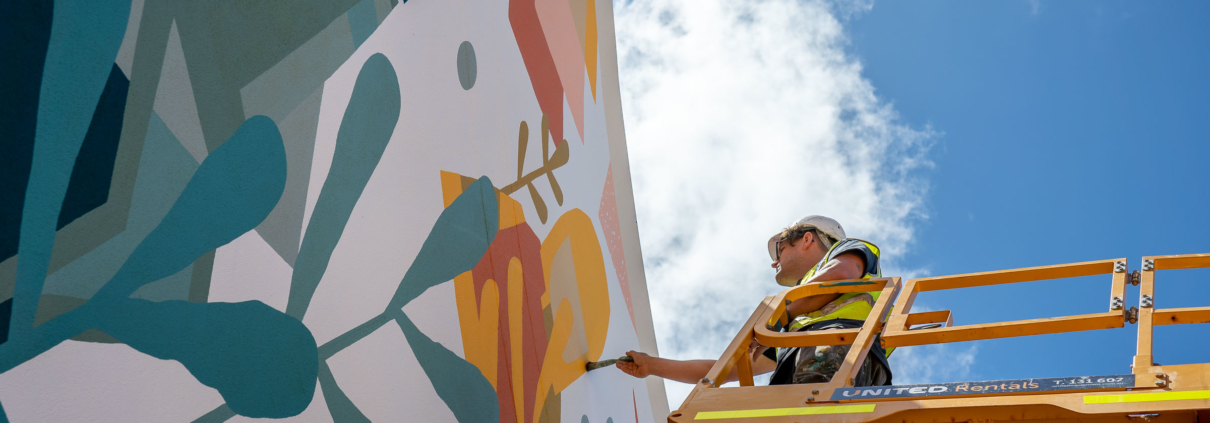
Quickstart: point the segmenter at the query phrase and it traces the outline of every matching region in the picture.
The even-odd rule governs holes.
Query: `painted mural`
[[[114,421],[214,422],[277,419],[304,422],[660,422],[667,413],[662,384],[633,379],[610,369],[586,372],[584,364],[636,349],[657,353],[643,277],[619,99],[611,1],[589,0],[434,1],[362,0],[233,2],[145,0],[93,2],[65,1],[0,1],[0,90],[4,139],[0,149],[0,422]]]

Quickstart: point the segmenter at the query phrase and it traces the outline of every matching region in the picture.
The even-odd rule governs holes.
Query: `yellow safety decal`
[[[1199,391],[1171,392],[1164,392],[1120,395],[1092,395],[1084,396],[1084,404],[1090,404],[1130,403],[1135,402],[1165,401],[1199,399],[1210,399],[1210,390],[1203,390]]]
[[[859,404],[855,405],[823,406],[765,409],[698,412],[694,419],[703,420],[768,417],[811,415],[836,414],[859,413],[866,413],[873,412],[876,404]]]

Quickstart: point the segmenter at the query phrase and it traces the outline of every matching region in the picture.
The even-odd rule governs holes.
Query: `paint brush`
[[[587,362],[586,367],[587,371],[593,370],[614,365],[617,361],[628,362],[634,362],[633,358],[629,356],[623,356],[616,359],[609,359],[601,361],[595,362]]]

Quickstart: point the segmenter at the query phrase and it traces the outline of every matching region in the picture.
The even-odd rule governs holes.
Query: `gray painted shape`
[[[188,298],[188,302],[200,303],[207,303],[215,255],[215,251],[210,251],[201,257],[192,265],[193,271]]]
[[[457,54],[457,71],[460,83],[464,90],[469,90],[474,86],[477,76],[477,59],[472,44],[468,41],[463,41],[460,45]]]
[[[7,260],[0,262],[0,301],[5,301],[12,297],[15,280],[16,270],[16,255]]]
[[[145,0],[133,0],[131,7],[130,17],[127,24],[126,32],[116,58],[115,63],[124,73],[129,81],[131,75],[136,43],[138,36]]]
[[[268,116],[281,125],[286,117],[302,103],[308,102],[317,89],[322,91],[323,84],[355,51],[348,16],[342,15],[275,65],[240,89],[240,96],[246,117],[262,114]]]
[[[293,268],[299,248],[311,167],[323,88],[320,86],[293,111],[278,122],[285,146],[287,159],[287,181],[282,197],[276,207],[256,229],[258,233],[277,253],[288,264]]]
[[[387,17],[392,10],[394,6],[390,0],[374,0],[375,10],[377,16],[377,20],[380,25]]]
[[[174,21],[171,27],[166,45],[163,65],[153,107],[156,112],[180,142],[199,164],[210,153],[203,136],[196,103],[177,27]]]
[[[576,271],[569,237],[559,247],[554,254],[550,271],[550,280],[561,282],[550,284],[549,291],[552,314],[561,304],[562,300],[566,299],[571,304],[579,304],[580,298],[576,276]],[[589,351],[586,330],[583,323],[582,311],[577,307],[571,306],[574,322],[565,348],[562,353],[563,361],[568,362],[573,362],[580,356]]]
[[[35,325],[40,325],[52,319],[57,316],[76,308],[85,303],[87,299],[83,299],[70,296],[64,296],[49,294],[43,294],[39,300],[39,308],[35,320]]]
[[[202,127],[209,150],[213,151],[230,137],[249,117],[243,110],[240,89],[259,77],[343,15],[357,0],[332,0],[297,2],[243,2],[240,7],[225,7],[214,1],[176,2],[174,16],[177,21],[186,58],[190,64],[190,72]],[[303,89],[298,100],[310,94],[313,89]]]

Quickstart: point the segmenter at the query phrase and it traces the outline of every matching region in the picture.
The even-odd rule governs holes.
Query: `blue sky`
[[[614,3],[623,107],[647,284],[661,357],[716,359],[762,297],[778,292],[763,245],[769,235],[806,214],[823,214],[839,219],[850,236],[873,241],[883,248],[883,274],[923,277],[1126,257],[1136,270],[1143,255],[1210,253],[1210,231],[1205,224],[1210,178],[1201,167],[1209,152],[1210,93],[1209,2],[964,1],[890,2],[807,0],[728,1],[635,0]],[[1134,351],[1135,325],[1123,329],[901,349],[892,356],[896,383],[908,383],[1128,373]],[[1019,284],[921,294],[915,309],[953,309],[957,325],[1102,312],[1109,308],[1108,276]],[[1157,328],[1156,357],[1163,364],[1198,362],[1210,346],[1210,326],[1192,325]],[[1210,271],[1159,272],[1158,307],[1210,306]],[[671,408],[678,408],[691,386],[672,382],[666,384]],[[1138,305],[1137,288],[1129,287],[1126,306]]]
[[[864,75],[876,86],[879,97],[893,103],[904,122],[927,123],[944,134],[932,155],[936,167],[928,176],[931,188],[926,201],[928,219],[918,226],[914,245],[903,261],[938,275],[1126,257],[1136,270],[1143,255],[1210,253],[1210,176],[1203,164],[1210,155],[1210,57],[1209,2],[1123,2],[1119,1],[1007,2],[930,1],[926,2],[881,2],[849,23],[850,49],[864,64]],[[970,377],[984,379],[1126,373],[1134,352],[1135,325],[1123,329],[981,342]],[[1095,277],[943,292],[920,297],[934,309],[953,309],[958,325],[1105,311],[1108,300],[1108,277]],[[1210,326],[1193,326],[1157,328],[1156,360],[1167,365],[1204,361],[1210,344]],[[1172,271],[1158,273],[1157,305],[1167,307],[1210,306],[1210,273],[1203,271]],[[1129,287],[1127,305],[1137,305],[1137,287]]]

